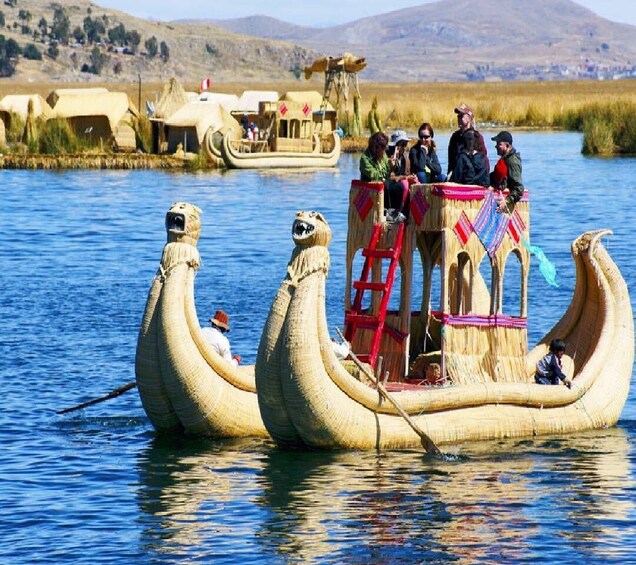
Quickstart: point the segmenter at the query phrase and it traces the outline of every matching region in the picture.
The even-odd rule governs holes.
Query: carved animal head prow
[[[308,247],[317,246],[328,247],[332,236],[330,227],[324,217],[319,212],[309,211],[298,211],[292,226],[292,238],[297,246]]]
[[[200,235],[201,225],[200,216],[203,210],[192,204],[184,202],[175,202],[166,214],[165,223],[168,243],[185,243],[196,246]]]

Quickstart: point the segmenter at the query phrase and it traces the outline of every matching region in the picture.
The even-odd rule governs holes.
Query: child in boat
[[[565,342],[561,339],[554,339],[550,344],[549,353],[542,358],[536,365],[535,381],[539,384],[554,385],[558,385],[562,382],[570,389],[572,385],[572,381],[562,372],[562,364],[561,360],[564,354],[566,346]]]

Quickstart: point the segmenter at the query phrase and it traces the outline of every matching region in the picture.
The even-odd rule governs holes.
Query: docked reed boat
[[[334,449],[409,448],[421,444],[413,424],[439,445],[482,440],[566,433],[615,425],[627,398],[634,361],[633,313],[625,281],[600,240],[609,230],[584,233],[571,244],[576,270],[576,284],[572,300],[564,315],[534,348],[527,352],[527,295],[530,261],[528,192],[510,215],[496,214],[496,195],[488,188],[450,184],[411,186],[410,218],[407,224],[387,223],[383,216],[383,183],[352,182],[349,203],[344,333],[359,366],[336,358],[326,317],[325,282],[329,267],[330,228],[320,213],[298,212],[291,231],[295,244],[285,277],[275,298],[262,334],[256,365],[257,394],[264,424],[278,445]],[[535,366],[556,336],[568,343],[562,366],[573,382],[572,388],[534,383]],[[506,311],[510,294],[518,296],[517,311]],[[511,284],[504,270],[515,267],[520,275]],[[426,367],[439,368],[441,378],[434,383]],[[354,281],[354,266],[362,267],[360,278]],[[419,302],[412,310],[412,288]],[[379,395],[382,383],[391,395]],[[393,284],[399,269],[400,284]]]
[[[212,349],[203,336],[198,320],[194,298],[194,280],[201,263],[197,247],[201,226],[200,218],[201,210],[192,204],[178,202],[171,207],[165,218],[167,237],[158,271],[151,285],[138,337],[135,368],[137,385],[144,409],[154,427],[161,432],[177,432],[218,437],[268,436],[260,415],[255,389],[254,366],[234,366]]]
[[[340,154],[340,138],[336,130],[336,111],[317,93],[288,93],[280,101],[260,101],[258,114],[249,117],[257,127],[257,134],[251,139],[237,137],[235,131],[229,131],[224,135],[220,145],[220,152],[226,167],[234,169],[272,168],[317,168],[336,167]]]

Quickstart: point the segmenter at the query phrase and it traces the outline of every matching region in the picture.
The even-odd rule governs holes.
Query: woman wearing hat
[[[229,324],[229,316],[222,310],[217,310],[214,316],[209,320],[212,327],[206,328],[201,328],[206,340],[220,356],[230,363],[237,367],[242,358],[238,355],[232,355],[229,341],[225,334],[230,331]]]
[[[363,153],[360,159],[360,179],[365,182],[383,182],[385,189],[385,209],[388,221],[401,222],[406,220],[408,216],[409,194],[409,177],[404,176],[400,178],[393,173],[391,163],[386,153],[389,142],[389,138],[383,132],[376,132],[370,136],[367,149]]]

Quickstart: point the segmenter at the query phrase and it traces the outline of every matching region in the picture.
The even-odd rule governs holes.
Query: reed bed
[[[583,152],[590,154],[636,153],[636,134],[625,109],[636,107],[636,79],[611,81],[515,82],[480,83],[360,83],[359,111],[363,130],[358,137],[343,140],[342,151],[358,151],[366,146],[368,120],[374,99],[377,100],[373,116],[382,126],[385,131],[400,128],[414,133],[421,122],[431,122],[437,131],[453,131],[457,125],[453,108],[463,101],[473,107],[480,127],[565,129],[585,132]],[[276,90],[280,93],[292,90],[323,90],[323,81],[317,76],[308,81],[260,83],[241,82],[216,84],[214,90],[218,92],[239,94],[248,89]],[[135,105],[158,99],[163,83],[95,83],[90,86],[104,86],[112,90],[126,92]],[[0,85],[0,97],[6,94],[36,93],[46,97],[53,89],[60,87],[58,83],[8,83]],[[338,118],[341,124],[354,123],[353,99],[352,95],[345,106],[341,104]],[[141,146],[146,145],[144,124],[136,128]],[[185,90],[196,90],[197,83],[184,83]]]

